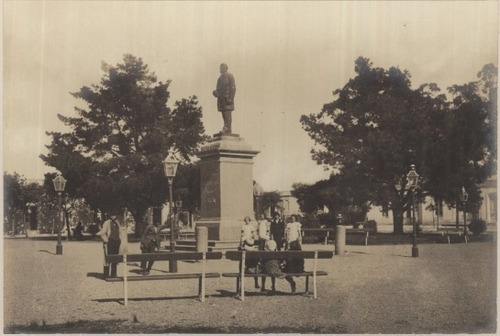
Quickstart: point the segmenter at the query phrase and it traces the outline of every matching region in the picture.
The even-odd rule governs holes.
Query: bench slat
[[[162,260],[200,260],[204,257],[202,252],[155,252],[153,253],[127,254],[127,262],[157,261]],[[118,263],[123,261],[123,254],[118,254],[114,255],[106,255],[106,262],[111,263]],[[222,252],[206,252],[206,259],[211,260],[222,259]]]
[[[297,276],[295,277],[304,276],[313,276],[313,272],[311,271],[312,272],[291,273],[284,273],[285,275],[290,276]],[[271,277],[271,275],[264,273],[245,273],[245,277]],[[223,278],[224,277],[240,277],[240,273],[222,273]],[[317,271],[316,274],[318,276],[327,276],[328,274],[327,272],[323,271]]]
[[[285,259],[296,258],[311,259],[315,257],[315,251],[246,251],[246,259]],[[226,251],[226,259],[237,261],[241,260],[241,258],[243,251]],[[318,258],[323,259],[333,258],[333,251],[318,251]]]
[[[192,279],[196,278],[197,279],[203,275],[200,273],[194,273],[180,274],[174,273],[176,274],[159,275],[137,276],[127,276],[127,281],[137,281],[160,280],[167,280],[188,279]],[[123,282],[124,278],[122,277],[114,277],[112,278],[105,278],[105,281],[110,282]],[[205,278],[215,278],[220,277],[220,273],[205,273]]]

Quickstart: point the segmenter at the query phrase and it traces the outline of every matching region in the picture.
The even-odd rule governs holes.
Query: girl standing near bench
[[[258,246],[256,243],[256,234],[255,227],[251,224],[251,220],[248,216],[244,218],[244,223],[242,228],[239,249],[249,251],[256,251]],[[247,259],[245,262],[245,268],[248,273],[258,273],[258,260],[252,259]],[[257,276],[254,279],[255,288],[259,288]]]

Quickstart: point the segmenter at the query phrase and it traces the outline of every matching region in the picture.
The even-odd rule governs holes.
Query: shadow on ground
[[[199,300],[198,296],[178,296],[176,297],[144,297],[128,298],[129,301],[170,301],[190,299],[194,299]],[[122,298],[105,298],[103,299],[95,299],[91,301],[102,303],[115,302],[124,305],[124,299]]]
[[[237,326],[213,327],[208,327],[198,326],[194,327],[180,326],[169,326],[147,325],[140,322],[134,314],[132,320],[117,319],[113,320],[87,321],[82,320],[60,324],[48,325],[43,320],[41,326],[37,323],[33,323],[29,325],[14,325],[4,327],[4,333],[16,334],[25,333],[50,334],[54,333],[65,334],[103,333],[122,334],[136,334],[140,333],[153,334],[178,333],[208,333],[231,334],[247,334],[270,333],[309,333],[336,334],[347,333],[346,326],[334,326],[327,328],[323,328],[311,326],[304,326],[300,328],[291,327],[269,328],[253,328]]]

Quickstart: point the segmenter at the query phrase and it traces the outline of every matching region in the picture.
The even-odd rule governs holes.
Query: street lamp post
[[[462,188],[461,199],[463,207],[464,228],[464,234],[466,244],[467,242],[467,234],[466,215],[466,204],[468,200],[468,196],[469,196],[464,186]]]
[[[173,180],[176,174],[177,169],[179,162],[176,158],[174,154],[170,151],[167,157],[163,160],[164,170],[165,174],[168,180],[169,190],[169,205],[170,227],[170,252],[175,252],[174,221],[172,217],[172,212],[173,192],[172,188]],[[169,272],[173,273],[177,272],[177,261],[173,260],[169,260]]]
[[[63,249],[61,241],[61,225],[62,219],[61,221],[62,201],[62,193],[65,189],[66,181],[61,175],[57,175],[55,179],[53,181],[54,188],[58,193],[58,211],[59,209],[58,218],[58,238],[56,248],[56,254],[58,255],[62,255],[63,253]]]
[[[416,190],[418,186],[419,175],[417,173],[415,169],[415,165],[412,163],[410,172],[407,175],[408,184],[410,189],[412,189],[412,209],[413,231],[413,240],[412,253],[412,257],[419,257],[419,250],[417,244],[417,231],[415,213],[415,196]]]

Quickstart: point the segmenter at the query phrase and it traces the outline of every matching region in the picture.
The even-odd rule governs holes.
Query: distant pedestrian
[[[83,226],[81,221],[78,221],[78,222],[74,230],[74,235],[78,241],[83,239]]]

